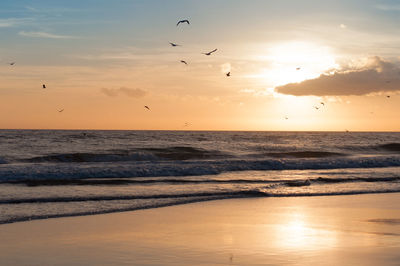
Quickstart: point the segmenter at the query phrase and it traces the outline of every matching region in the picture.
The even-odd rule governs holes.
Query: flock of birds
[[[181,24],[185,24],[190,25],[190,21],[187,19],[182,19],[184,20],[179,20],[176,25],[177,27]],[[211,51],[207,52],[203,52],[204,55],[209,56],[218,51],[217,47]],[[320,102],[320,105],[314,106],[313,105],[314,109],[318,110],[322,107],[325,106],[325,102]],[[173,47],[178,47],[183,45],[181,45],[173,42],[169,42],[169,44]],[[188,66],[188,62],[185,60],[180,60],[180,62]],[[8,62],[7,64],[11,65],[9,66],[13,66],[17,63],[15,62]],[[228,72],[224,74],[228,77],[232,76],[230,70],[229,72]],[[151,111],[150,107],[146,105],[145,104],[144,108],[149,111]],[[186,127],[190,125],[190,123],[186,122],[183,127]],[[42,88],[46,90],[46,84],[42,84]],[[61,114],[64,110],[65,109],[61,109],[57,111]],[[301,70],[301,67],[296,67],[296,70],[299,71]],[[286,120],[290,119],[286,116],[285,117],[285,121]],[[389,98],[392,96],[388,95],[385,97]],[[390,81],[386,81],[386,83],[390,83]],[[348,132],[348,130],[345,131]]]

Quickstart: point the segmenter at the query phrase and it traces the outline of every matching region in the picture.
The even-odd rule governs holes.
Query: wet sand
[[[383,194],[318,197],[239,199],[205,202],[130,212],[89,216],[41,220],[0,225],[0,265],[7,265],[400,265],[400,193]]]

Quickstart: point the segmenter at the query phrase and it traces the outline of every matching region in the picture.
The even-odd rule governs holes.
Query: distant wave
[[[331,152],[315,151],[298,151],[296,152],[281,152],[269,153],[265,153],[265,155],[270,157],[277,158],[285,158],[289,157],[298,158],[322,158],[340,156],[346,156],[346,154],[340,153]]]
[[[380,145],[377,147],[383,150],[394,152],[400,152],[400,143],[390,143],[386,144]]]
[[[20,160],[26,162],[38,163],[43,162],[96,162],[107,162],[130,161],[141,161],[164,160],[174,160],[207,159],[227,157],[227,155],[218,151],[210,151],[203,149],[191,147],[170,147],[166,148],[142,148],[138,149],[114,151],[113,153],[74,153],[56,154],[36,157]]]

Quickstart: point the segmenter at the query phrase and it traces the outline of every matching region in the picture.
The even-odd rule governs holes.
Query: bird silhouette
[[[319,110],[319,107],[315,106],[313,107],[317,110]]]
[[[184,60],[180,60],[180,62],[186,65],[188,65],[188,63]]]
[[[44,83],[42,86],[43,89],[46,89],[46,85]]]
[[[182,46],[180,45],[175,43],[169,42],[169,44],[173,47]]]
[[[227,75],[225,76],[230,77],[231,76],[231,72],[229,72],[225,74]]]
[[[389,98],[392,96],[388,95],[385,97]]]
[[[9,65],[11,65],[11,66],[15,65],[15,62],[10,62]]]
[[[177,26],[182,23],[187,23],[189,26],[190,24],[189,20],[186,19],[184,20],[177,21],[179,22],[175,25]]]
[[[144,106],[144,108],[148,109],[149,110],[151,109],[147,106]]]
[[[323,102],[319,103],[324,106],[325,106],[325,103]]]
[[[64,111],[64,109],[63,109],[57,111],[60,113]]]
[[[201,53],[208,56],[217,51],[217,49],[215,49],[211,51],[206,53]]]

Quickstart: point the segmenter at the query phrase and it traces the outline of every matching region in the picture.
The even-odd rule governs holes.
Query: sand
[[[51,219],[0,225],[0,265],[400,265],[400,193],[384,194],[318,197],[280,198],[260,198],[214,201],[130,212],[79,217]]]

